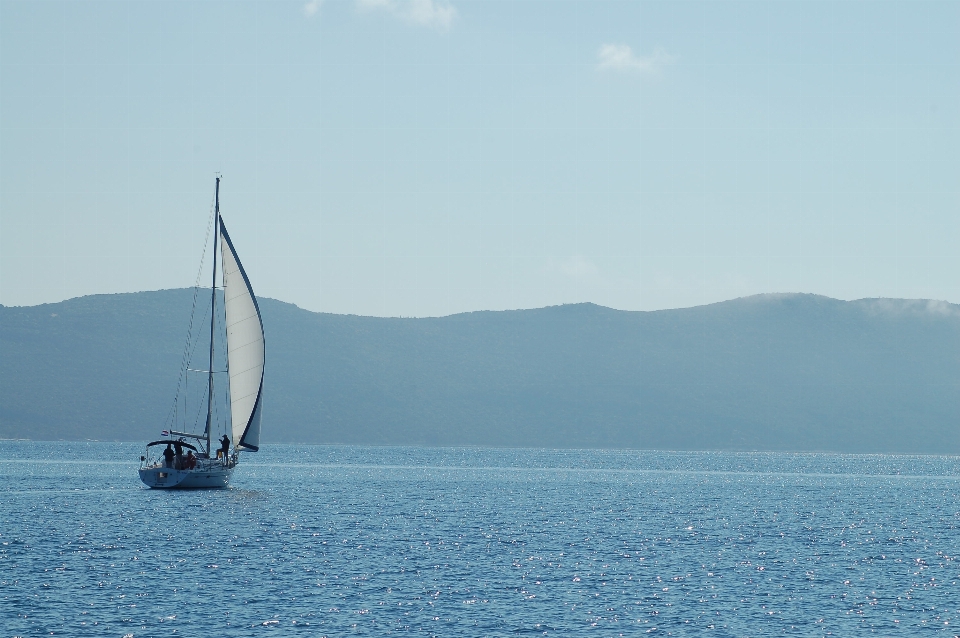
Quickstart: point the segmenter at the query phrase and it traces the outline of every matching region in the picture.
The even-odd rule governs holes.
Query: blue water
[[[0,442],[0,621],[3,636],[215,636],[419,634],[445,636],[568,635],[828,635],[956,633],[960,630],[960,505],[960,462],[957,458],[827,455],[273,446],[244,457],[230,489],[218,491],[150,491],[137,480],[138,444]]]

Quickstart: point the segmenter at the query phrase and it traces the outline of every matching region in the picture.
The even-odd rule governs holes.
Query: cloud
[[[408,23],[444,31],[449,29],[457,15],[456,8],[444,0],[356,0],[358,7],[365,11],[383,10]]]
[[[302,10],[306,17],[311,18],[316,15],[319,11],[322,0],[308,0],[303,6]]]
[[[671,63],[674,58],[661,47],[657,47],[651,55],[645,56],[636,56],[630,46],[625,44],[603,44],[599,49],[597,55],[598,70],[608,70],[643,73],[657,73],[665,66]]]
[[[920,315],[960,316],[960,306],[943,301],[919,299],[915,300],[880,298],[878,299],[860,299],[853,302],[865,308],[871,315],[895,315],[899,314]]]
[[[573,279],[578,281],[597,280],[600,278],[600,269],[592,260],[585,256],[581,255],[574,255],[566,258],[548,257],[545,261],[543,267],[543,272],[562,275],[567,278]]]

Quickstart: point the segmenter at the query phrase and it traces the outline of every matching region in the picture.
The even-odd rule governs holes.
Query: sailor
[[[220,453],[225,460],[228,454],[230,442],[229,438],[225,434],[220,440],[221,444]]]
[[[165,451],[164,449],[163,455],[165,462],[165,467],[170,468],[173,466],[173,461],[175,454],[172,448],[170,443],[167,443]]]
[[[174,442],[175,458],[175,469],[183,469],[183,447],[180,440]]]
[[[195,469],[196,465],[196,458],[193,454],[193,450],[188,450],[187,455],[185,461],[185,465],[186,469]]]

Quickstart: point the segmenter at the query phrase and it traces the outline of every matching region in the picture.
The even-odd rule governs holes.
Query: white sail
[[[259,308],[251,286],[221,218],[220,222],[228,364],[232,421],[232,441],[234,446],[255,451],[259,449],[264,363],[264,337]]]

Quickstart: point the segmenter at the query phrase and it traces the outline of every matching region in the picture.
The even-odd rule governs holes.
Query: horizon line
[[[686,310],[760,298],[813,297],[843,303],[895,301],[919,303],[954,306],[960,306],[960,304],[941,299],[894,297],[865,297],[853,299],[841,299],[818,293],[806,292],[764,292],[694,305],[646,310],[623,309],[606,306],[590,301],[565,302],[543,306],[493,309],[478,309],[461,311],[443,315],[369,315],[346,312],[334,312],[304,308],[295,303],[267,296],[258,296],[257,298],[293,306],[298,309],[315,314],[392,319],[438,319],[476,313],[515,312],[543,310],[571,306],[594,306],[606,310],[630,313],[648,313]],[[105,293],[94,293],[67,298],[58,301],[27,305],[8,305],[0,304],[0,308],[35,308],[66,303],[90,297],[149,294],[189,290],[197,288],[207,290],[209,286],[190,286],[188,287]]]

